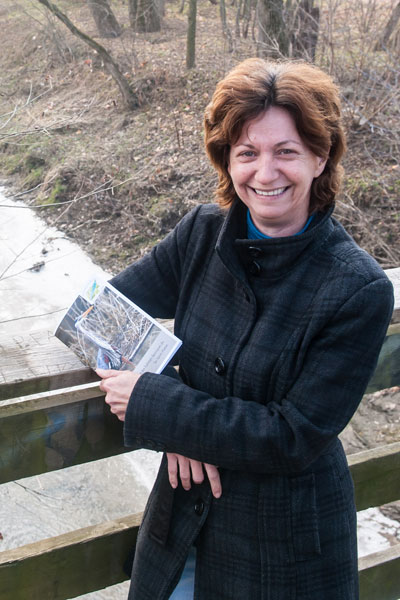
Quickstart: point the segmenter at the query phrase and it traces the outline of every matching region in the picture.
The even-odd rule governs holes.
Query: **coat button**
[[[252,261],[248,266],[248,270],[251,276],[257,276],[259,275],[261,271],[261,267],[258,262],[254,261]]]
[[[202,499],[200,497],[196,502],[194,508],[194,510],[196,515],[200,516],[202,515],[204,511],[205,505]]]
[[[225,363],[221,357],[217,357],[215,360],[214,366],[215,372],[219,375],[221,375],[225,373],[226,369]]]
[[[251,246],[248,248],[248,252],[251,258],[255,259],[260,257],[263,253],[263,251],[261,248],[253,246]]]

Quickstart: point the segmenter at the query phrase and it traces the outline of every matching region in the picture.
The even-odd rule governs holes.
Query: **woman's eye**
[[[253,157],[255,155],[254,151],[252,151],[248,150],[250,151],[245,151],[240,154],[241,156],[248,157]]]
[[[285,149],[280,149],[278,153],[282,155],[287,155],[294,154],[295,151],[291,149],[287,148]]]

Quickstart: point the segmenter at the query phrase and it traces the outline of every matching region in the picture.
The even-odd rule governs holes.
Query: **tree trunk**
[[[390,44],[392,36],[394,38],[393,34],[395,31],[400,19],[400,1],[399,3],[395,6],[387,23],[381,38],[377,43],[375,47],[375,50],[385,49]]]
[[[161,27],[161,16],[163,8],[163,5],[160,1],[158,5],[156,0],[129,0],[129,14],[130,24],[133,29],[139,32],[151,32],[160,31]]]
[[[243,9],[243,22],[242,29],[243,37],[246,38],[248,37],[248,33],[251,17],[252,9],[251,4],[251,0],[244,0]]]
[[[137,4],[137,0],[128,0],[128,11],[130,27],[133,29],[136,29],[136,24]]]
[[[303,58],[314,62],[319,32],[319,16],[320,18],[319,8],[314,6],[314,0],[299,0],[297,7],[295,9],[295,14],[292,23],[291,31],[290,35],[292,44],[292,56]]]
[[[263,57],[277,58],[288,55],[289,43],[287,32],[287,26],[284,20],[284,9],[283,0],[259,0],[257,8],[258,35],[257,38],[257,55]]]
[[[114,79],[119,88],[126,106],[131,109],[138,107],[138,99],[130,87],[129,84],[119,69],[118,65],[104,47],[102,46],[75,26],[65,14],[55,5],[48,0],[36,0],[49,10],[75,35],[84,41],[88,45],[95,50],[103,60],[105,67]]]
[[[233,41],[231,32],[229,27],[227,24],[226,13],[225,0],[219,0],[220,14],[221,22],[222,26],[222,30],[224,38],[228,41],[228,52],[232,52],[233,50]]]
[[[197,3],[197,0],[189,0],[188,26],[187,37],[186,67],[189,69],[193,68],[195,65],[195,52],[196,30]]]
[[[98,30],[100,37],[111,38],[119,37],[121,34],[121,28],[108,3],[107,0],[87,0],[90,9]]]

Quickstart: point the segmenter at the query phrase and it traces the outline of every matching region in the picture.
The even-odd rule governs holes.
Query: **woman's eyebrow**
[[[233,147],[245,146],[246,147],[253,149],[256,147],[249,142],[247,144],[246,142],[242,142],[240,143],[233,144]]]
[[[293,139],[286,139],[288,140],[284,140],[275,144],[275,147],[277,147],[288,144],[288,143],[292,143],[297,145],[301,145],[301,142],[298,141]]]
[[[279,147],[285,145],[289,143],[295,144],[301,146],[301,142],[298,141],[293,139],[287,139],[276,143],[273,147]],[[256,147],[250,142],[242,142],[234,144],[233,143],[232,147],[236,147],[243,146],[253,149]]]

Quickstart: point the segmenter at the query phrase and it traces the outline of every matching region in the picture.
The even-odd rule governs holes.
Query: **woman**
[[[147,256],[111,280],[116,287],[156,317],[175,318],[175,333],[183,340],[178,377],[102,370],[102,387],[112,411],[124,422],[125,444],[169,452],[163,459],[138,537],[129,599],[153,600],[169,598],[178,582],[188,556],[195,556],[194,599],[199,600],[311,600],[353,600],[358,598],[355,506],[352,483],[343,449],[337,437],[353,415],[374,369],[392,310],[392,286],[376,262],[357,246],[331,214],[341,175],[339,163],[345,148],[337,89],[328,76],[315,67],[300,63],[268,63],[260,59],[249,59],[238,65],[218,85],[205,116],[205,140],[207,152],[218,173],[217,205],[199,205]]]

